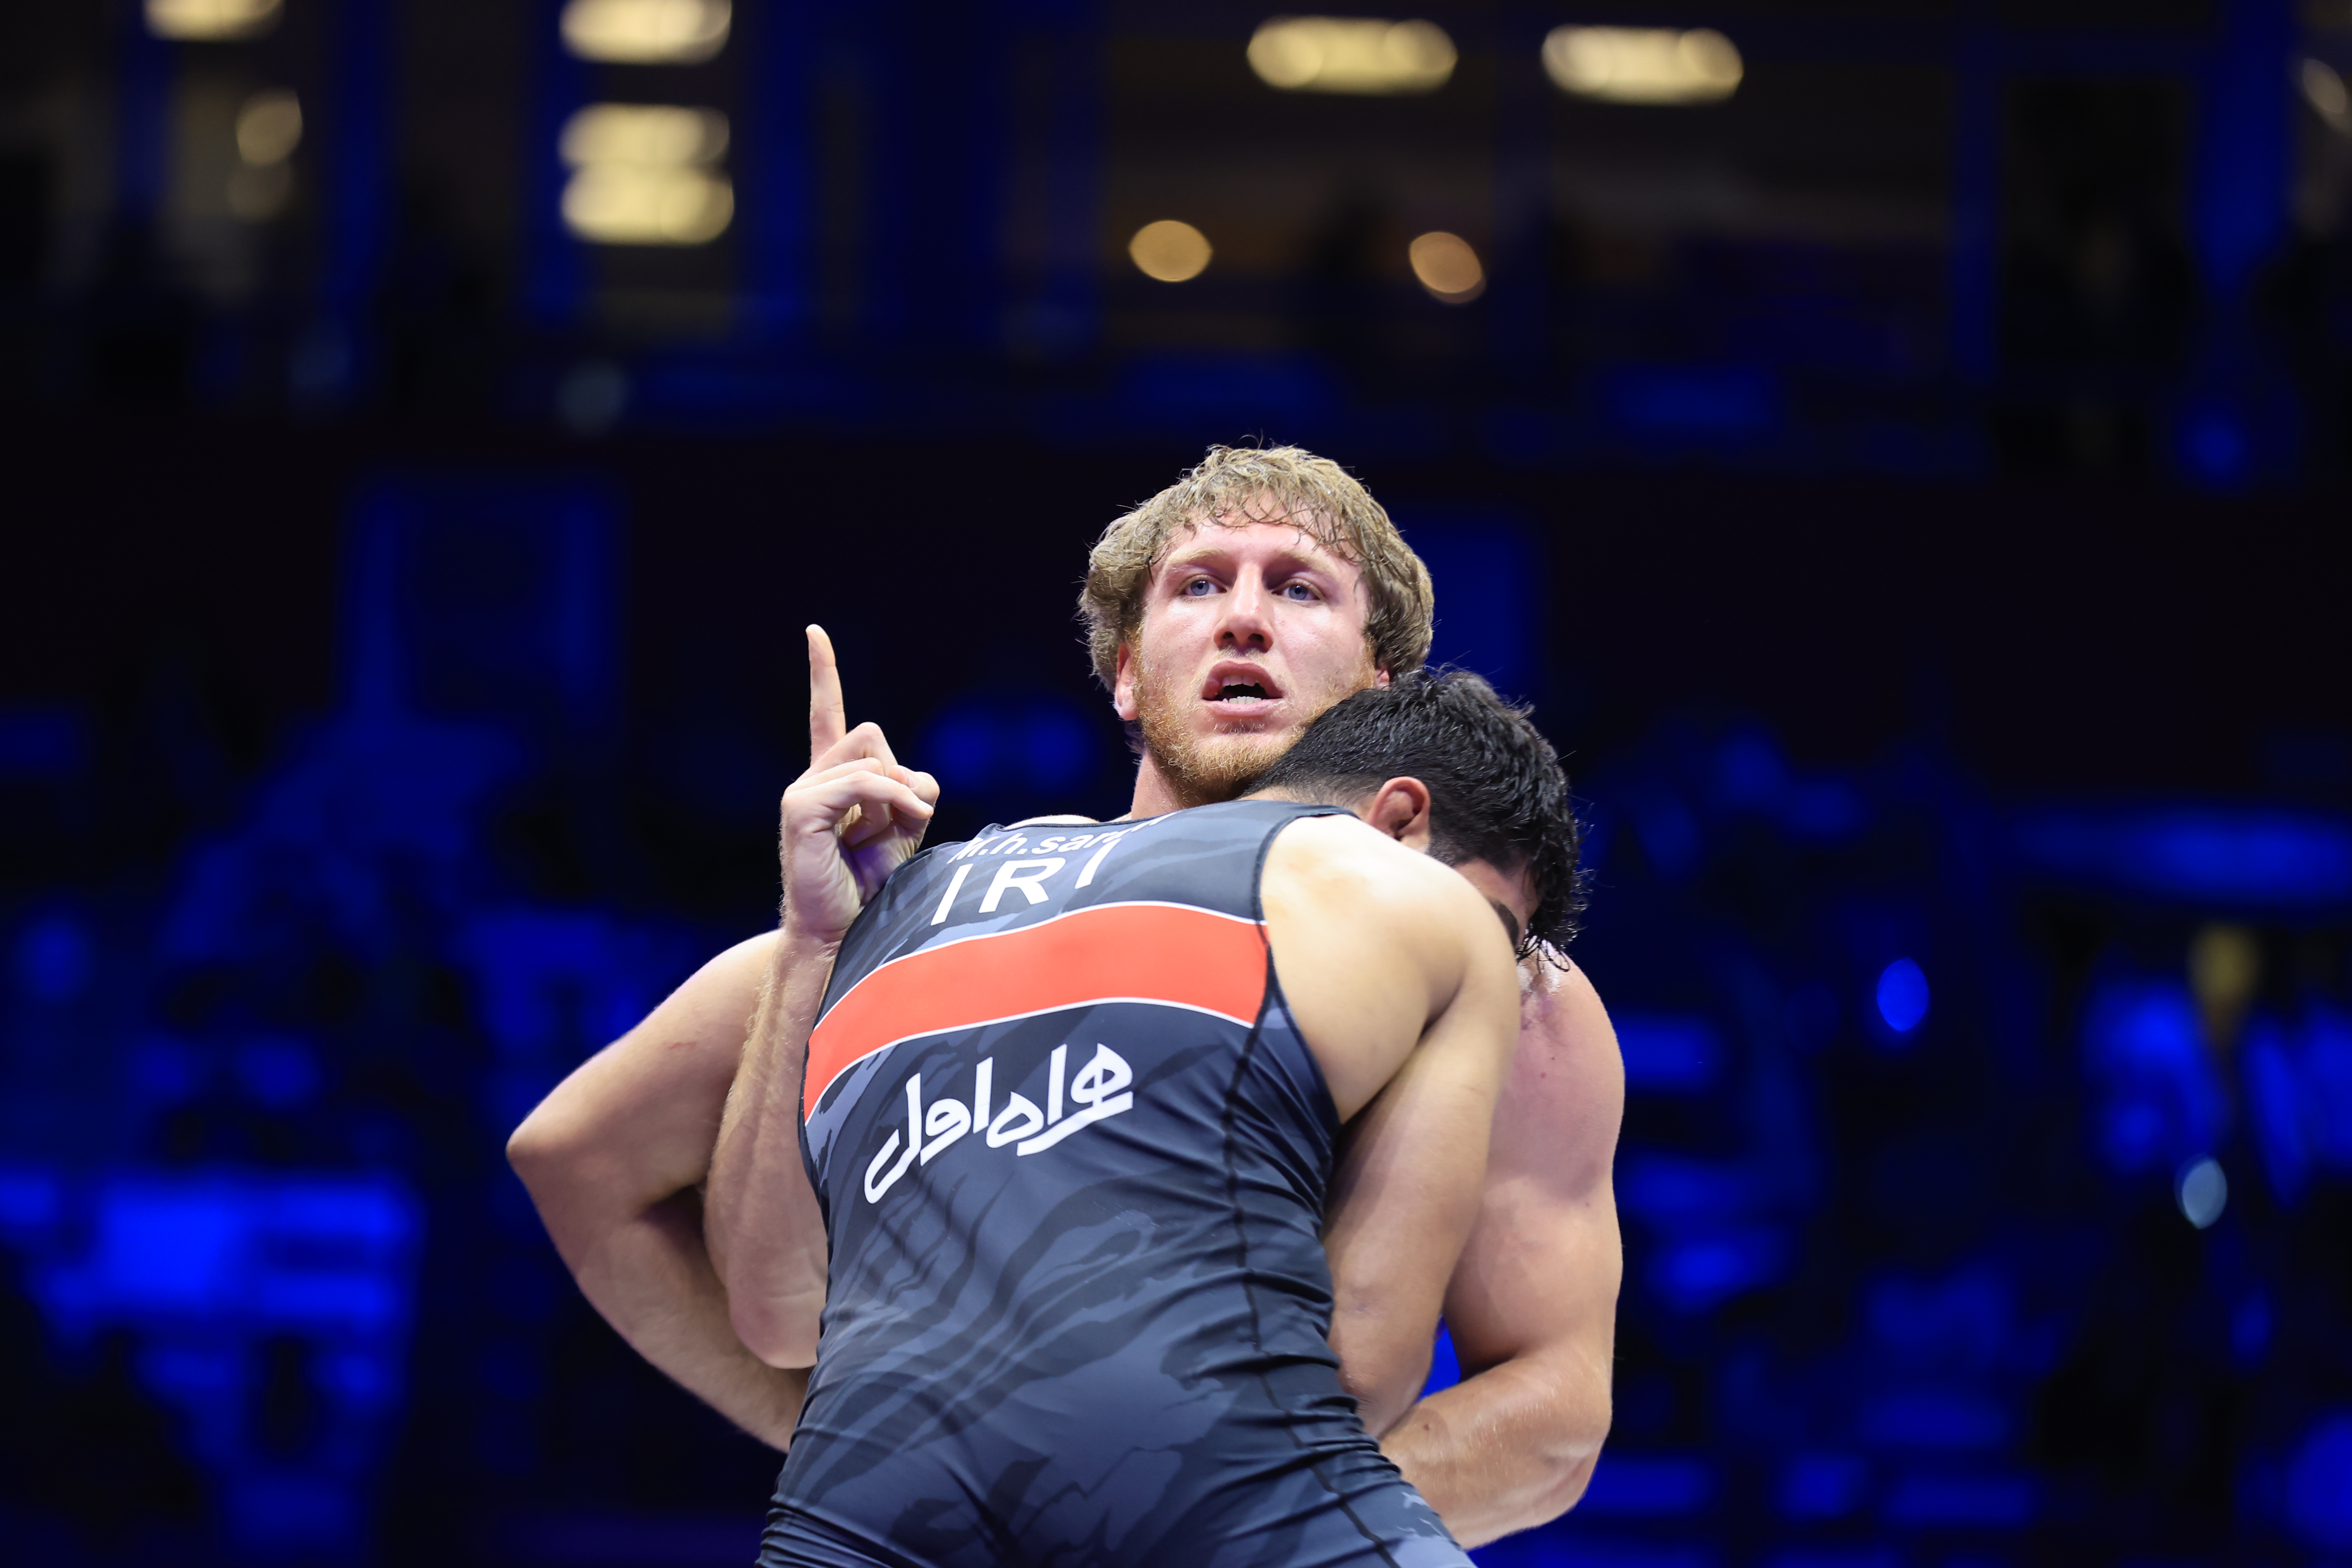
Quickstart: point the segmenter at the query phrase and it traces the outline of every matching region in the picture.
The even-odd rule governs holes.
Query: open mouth
[[[1284,692],[1263,667],[1247,661],[1223,660],[1210,669],[1200,690],[1201,699],[1211,703],[1234,705],[1264,703],[1282,699]]]

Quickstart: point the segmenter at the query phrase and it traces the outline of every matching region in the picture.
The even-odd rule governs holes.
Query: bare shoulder
[[[779,936],[771,931],[737,943],[709,959],[635,1026],[583,1063],[541,1102],[524,1124],[525,1142],[601,1137],[621,1121],[645,1128],[672,1114],[698,1121],[712,1116],[733,1078]]]
[[[648,1022],[670,1012],[676,1023],[691,1026],[698,1036],[707,1036],[715,1028],[722,1037],[731,1026],[736,1032],[733,1045],[740,1047],[740,1029],[757,1004],[781,936],[772,929],[736,943],[711,958],[678,986]]]
[[[1625,1088],[1622,1062],[1612,1025],[1596,988],[1583,968],[1536,959],[1522,966],[1521,1029],[1508,1088],[1498,1110],[1491,1156],[1493,1180],[1525,1179],[1561,1191],[1583,1192],[1606,1183],[1622,1118]]]
[[[777,929],[769,929],[735,943],[708,961],[683,985],[688,987],[699,984],[730,986],[741,984],[747,973],[756,989],[758,975],[763,973],[782,935]]]
[[[1493,923],[1484,901],[1469,883],[1433,858],[1407,847],[1353,816],[1345,814],[1300,819],[1285,827],[1267,854],[1265,888],[1270,897],[1300,899],[1334,910],[1370,910],[1444,924],[1475,910],[1475,919]]]

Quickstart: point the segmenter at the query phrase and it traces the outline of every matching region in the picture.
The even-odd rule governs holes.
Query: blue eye
[[[1186,595],[1199,596],[1213,589],[1213,584],[1206,577],[1197,577],[1188,581],[1180,591]]]
[[[1317,596],[1312,587],[1303,583],[1295,582],[1285,585],[1284,591],[1294,598],[1312,599]]]

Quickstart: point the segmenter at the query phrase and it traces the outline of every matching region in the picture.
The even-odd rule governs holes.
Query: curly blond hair
[[[1118,648],[1139,631],[1150,578],[1177,530],[1264,521],[1291,521],[1325,548],[1359,566],[1369,593],[1367,638],[1375,666],[1398,678],[1422,668],[1433,637],[1433,593],[1428,570],[1362,485],[1336,463],[1293,447],[1264,448],[1217,447],[1179,481],[1109,525],[1092,549],[1079,604],[1095,672],[1107,689],[1116,681]]]

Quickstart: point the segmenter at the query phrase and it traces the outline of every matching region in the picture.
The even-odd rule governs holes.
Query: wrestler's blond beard
[[[1297,731],[1199,736],[1184,723],[1184,697],[1159,680],[1138,660],[1137,697],[1139,721],[1147,749],[1172,794],[1187,806],[1234,799],[1246,784],[1290,748],[1298,736]]]

